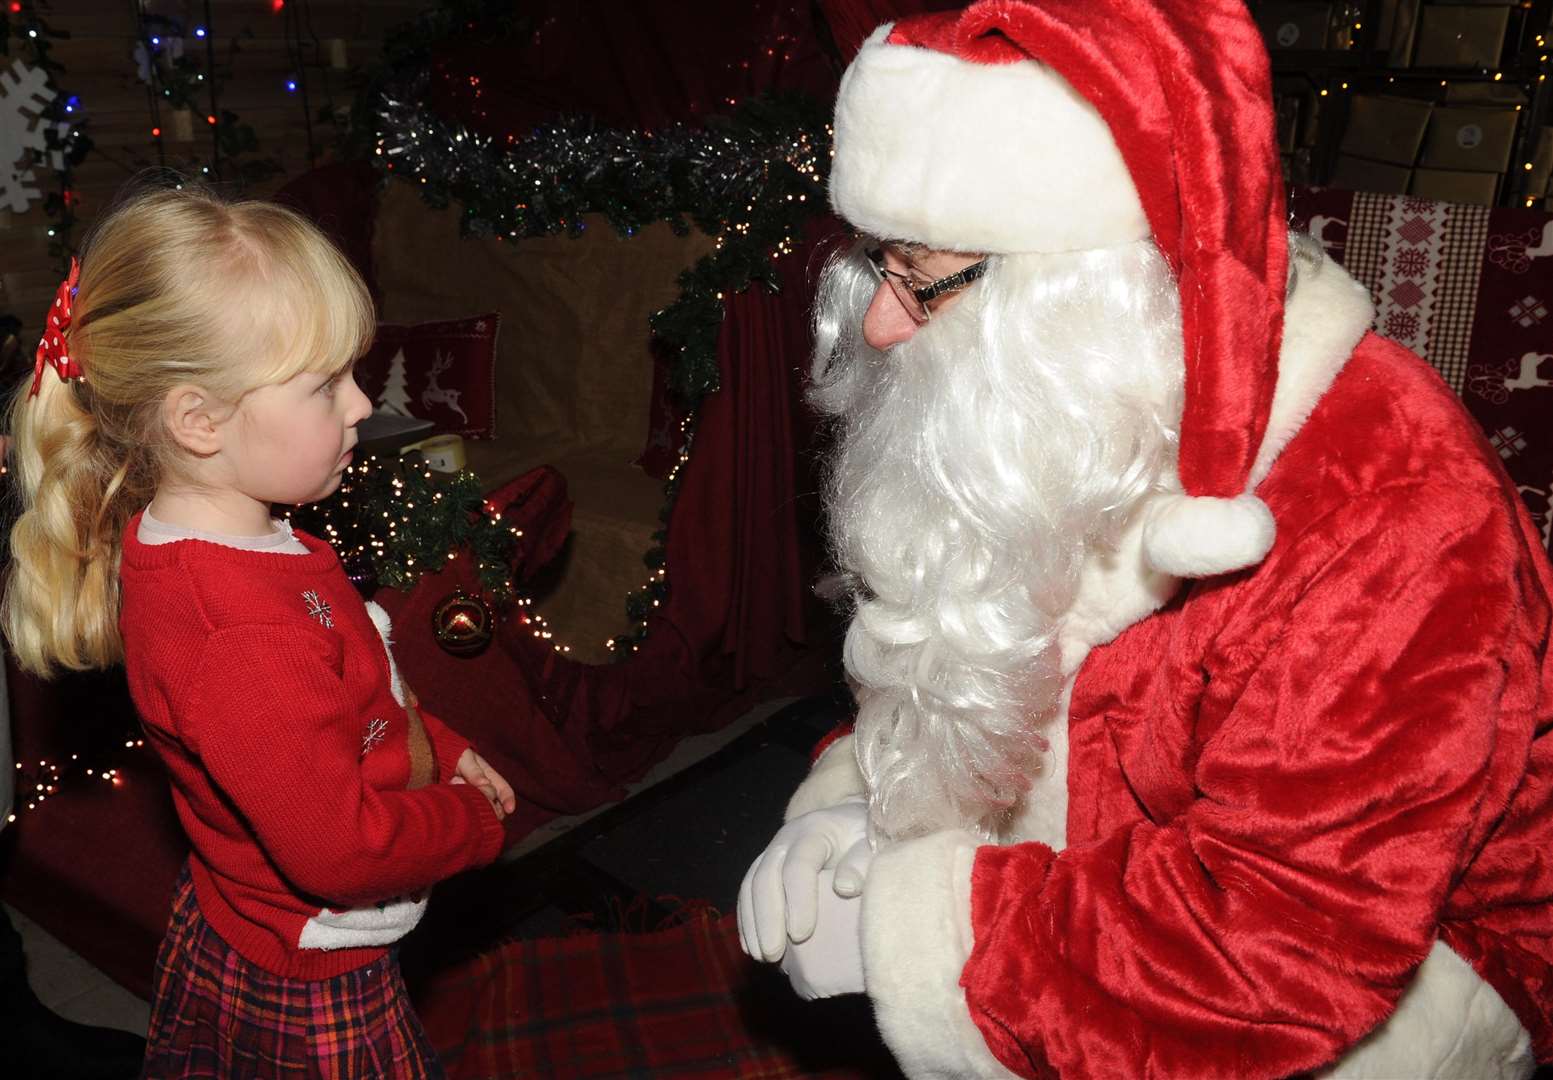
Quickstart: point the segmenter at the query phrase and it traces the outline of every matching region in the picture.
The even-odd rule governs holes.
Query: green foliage
[[[515,596],[510,571],[517,541],[513,528],[499,521],[481,494],[478,479],[467,470],[449,478],[435,474],[419,458],[387,459],[368,457],[352,466],[337,493],[322,501],[287,511],[286,516],[304,530],[331,541],[349,574],[359,578],[371,576],[378,584],[408,590],[427,572],[436,572],[460,547],[469,549],[482,584],[497,604],[509,603]]]

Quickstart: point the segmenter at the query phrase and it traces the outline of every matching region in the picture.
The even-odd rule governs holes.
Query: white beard
[[[855,744],[876,834],[896,840],[961,826],[992,837],[1017,809],[1040,764],[1043,725],[1057,712],[1062,687],[1056,631],[1073,600],[1086,551],[1110,543],[1141,498],[1172,478],[1181,405],[1182,357],[1178,296],[1172,275],[1151,242],[1081,253],[998,257],[986,277],[906,342],[881,353],[862,342],[859,329],[875,283],[858,250],[832,260],[821,281],[811,402],[835,420],[839,442],[825,491],[833,553],[854,612],[846,638],[845,663],[858,703]]]

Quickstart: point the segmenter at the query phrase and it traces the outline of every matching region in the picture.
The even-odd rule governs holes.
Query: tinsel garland
[[[669,385],[682,405],[692,412],[718,385],[716,346],[726,292],[741,292],[757,279],[776,291],[781,285],[773,260],[791,251],[806,219],[825,208],[824,191],[829,159],[830,131],[824,110],[807,97],[751,98],[730,117],[700,128],[679,124],[654,132],[607,129],[586,118],[570,117],[539,127],[523,137],[500,140],[434,114],[423,105],[427,75],[384,91],[378,102],[376,159],[386,173],[417,183],[427,203],[439,209],[457,203],[463,235],[517,239],[585,230],[584,214],[600,213],[620,235],[629,237],[648,224],[664,220],[680,235],[693,223],[717,240],[716,250],[679,275],[680,297],[651,318],[651,330],[676,350]]]
[[[666,532],[700,402],[719,386],[717,347],[726,296],[759,281],[776,292],[782,284],[774,261],[791,252],[806,220],[824,211],[831,136],[826,110],[806,97],[790,96],[749,99],[729,118],[719,118],[700,128],[679,124],[654,132],[610,129],[576,116],[538,127],[522,138],[495,139],[425,109],[427,75],[423,71],[382,87],[373,110],[376,129],[375,159],[385,174],[417,184],[427,204],[439,209],[458,205],[462,235],[514,240],[564,232],[580,236],[590,213],[602,214],[619,235],[629,237],[648,224],[665,220],[678,235],[688,233],[691,223],[716,238],[715,250],[678,275],[679,297],[650,318],[650,330],[671,347],[669,387],[688,415],[678,461],[666,482],[660,528],[643,560],[651,572],[647,583],[626,598],[632,631],[609,642],[617,657],[627,655],[647,636],[649,613],[668,599]]]

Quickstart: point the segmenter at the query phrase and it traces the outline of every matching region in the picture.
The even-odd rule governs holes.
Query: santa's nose
[[[879,351],[908,340],[918,329],[918,324],[913,320],[888,284],[881,281],[864,316],[863,325],[863,336],[868,345]]]

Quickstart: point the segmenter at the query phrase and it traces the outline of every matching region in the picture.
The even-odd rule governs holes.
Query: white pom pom
[[[1153,568],[1180,578],[1201,578],[1234,571],[1260,562],[1271,548],[1277,528],[1269,507],[1254,495],[1248,493],[1232,499],[1170,495],[1156,503],[1144,530],[1143,543],[1145,558]]]

